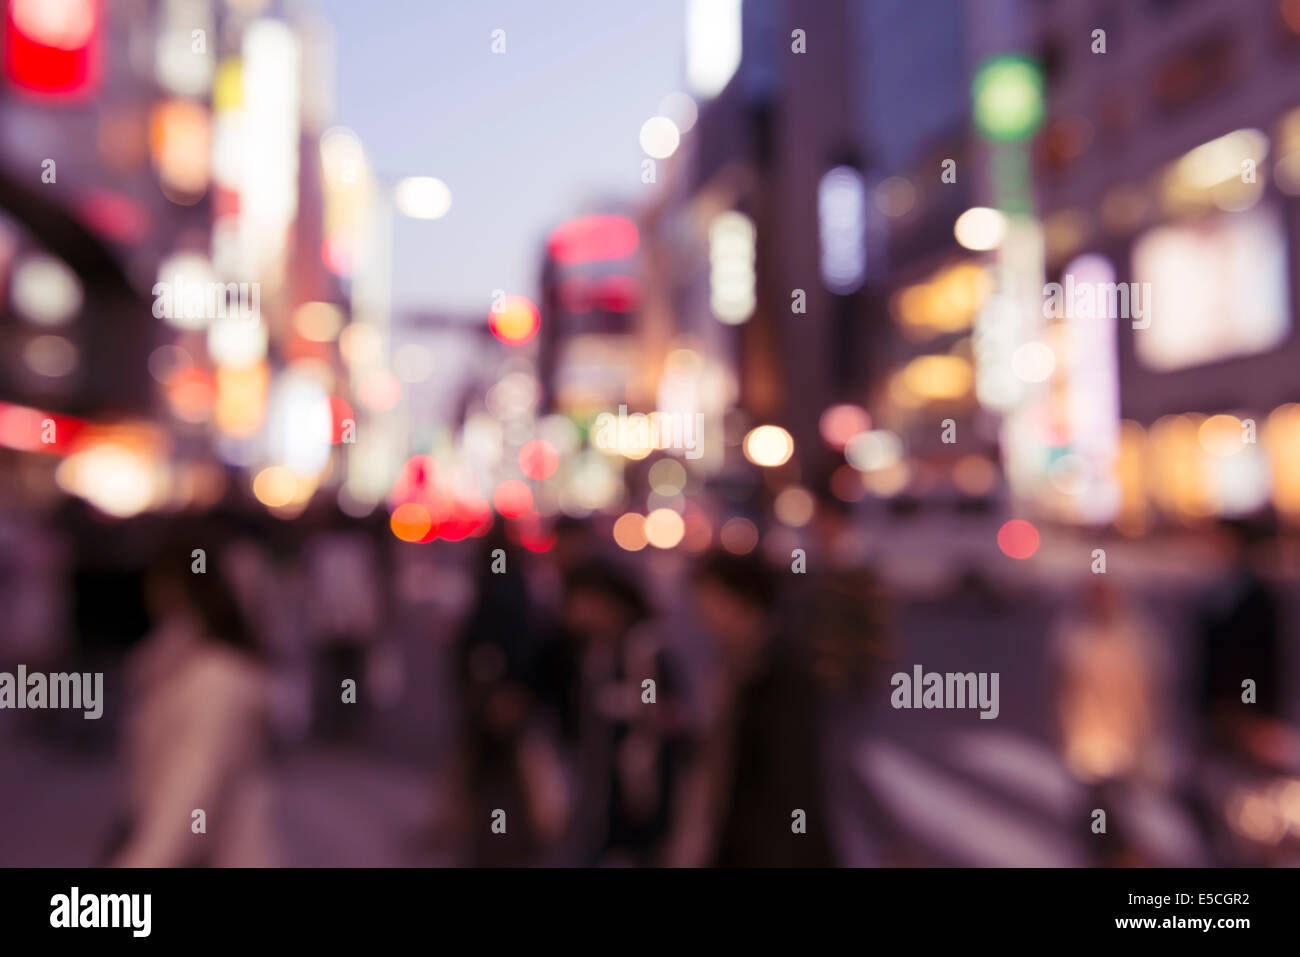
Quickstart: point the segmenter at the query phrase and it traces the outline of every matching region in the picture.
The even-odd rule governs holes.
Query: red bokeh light
[[[564,222],[552,232],[547,245],[549,255],[559,264],[567,266],[583,263],[621,259],[632,256],[638,248],[639,236],[636,224],[631,220],[621,216],[607,215],[593,215],[580,217]]]
[[[77,212],[82,222],[96,233],[113,241],[128,244],[138,242],[146,237],[152,229],[152,218],[147,208],[129,197],[109,190],[98,189],[88,192],[78,205]]]
[[[88,424],[82,420],[0,401],[0,446],[22,451],[61,455],[65,453]]]
[[[819,431],[824,442],[831,448],[837,451],[842,451],[851,439],[857,435],[870,429],[871,421],[867,412],[859,406],[846,403],[831,406],[824,410],[819,421]]]
[[[520,525],[518,541],[525,548],[534,553],[546,553],[554,546],[557,536],[553,530],[548,531],[543,528],[539,519],[535,516],[531,516]]]
[[[490,530],[494,521],[493,513],[487,501],[479,496],[461,500],[457,503],[457,519],[465,523],[467,530],[466,534],[471,537],[480,537]]]
[[[594,309],[621,313],[634,311],[641,301],[641,287],[639,281],[630,276],[620,274],[594,279],[582,276],[573,276],[565,279],[559,286],[559,300],[564,311],[577,315],[584,314]]]
[[[342,398],[331,395],[328,399],[330,409],[331,427],[331,444],[338,444],[345,441],[354,442],[356,437],[355,433],[356,423],[354,412],[350,405]]]
[[[11,0],[5,13],[3,50],[6,76],[15,88],[27,93],[73,99],[80,99],[92,93],[98,84],[98,52],[102,22],[99,0]]]
[[[521,471],[529,478],[538,481],[545,480],[555,473],[559,464],[559,454],[552,444],[542,439],[534,439],[524,444],[519,453],[518,460]]]
[[[416,455],[407,460],[393,486],[391,493],[391,501],[395,504],[416,500],[426,501],[432,493],[436,471],[436,462],[431,455]]]
[[[505,518],[518,518],[529,512],[533,507],[533,498],[531,490],[523,481],[511,479],[503,482],[497,486],[493,496],[493,504],[497,511]]]
[[[998,531],[997,540],[999,549],[1009,557],[1020,560],[1027,559],[1037,552],[1040,542],[1040,536],[1035,526],[1024,520],[1014,519],[1006,522]]]
[[[596,285],[593,295],[593,304],[599,308],[609,312],[631,312],[637,307],[641,299],[641,285],[635,278],[624,275],[613,275],[607,277]]]

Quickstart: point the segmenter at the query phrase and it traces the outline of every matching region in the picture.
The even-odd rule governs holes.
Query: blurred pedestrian
[[[1078,609],[1067,615],[1058,626],[1054,640],[1057,716],[1066,764],[1075,776],[1087,782],[1141,778],[1154,782],[1163,763],[1158,734],[1163,697],[1156,649],[1152,647],[1151,624],[1142,622],[1110,582],[1099,580],[1089,583]]]
[[[561,619],[564,645],[550,649],[560,657],[545,674],[549,695],[571,719],[571,747],[577,794],[569,845],[576,863],[621,866],[657,863],[666,836],[685,745],[680,674],[647,620],[651,613],[638,584],[615,565],[594,559],[574,566],[566,577]]]
[[[214,541],[219,532],[211,525],[174,537],[158,556],[146,579],[146,594],[153,625],[147,640],[129,657],[128,678],[131,700],[125,735],[125,760],[128,813],[124,839],[110,860],[114,866],[271,866],[277,861],[266,753],[268,713],[267,684],[260,643],[232,589],[225,561],[228,551]],[[202,563],[192,555],[195,547],[204,548]]]
[[[381,611],[377,547],[367,531],[332,503],[316,517],[318,528],[307,540],[305,547],[310,596],[308,619],[317,650],[317,724],[326,737],[338,737],[346,728],[355,732],[361,725],[371,694],[360,694],[353,708],[341,709],[336,706],[343,680],[351,679],[364,688],[380,641]],[[342,724],[344,717],[352,717],[350,725]]]
[[[1210,848],[1214,864],[1275,863],[1276,844],[1243,838],[1240,809],[1233,809],[1231,794],[1249,793],[1267,785],[1280,774],[1291,777],[1300,765],[1300,735],[1286,717],[1287,681],[1284,663],[1284,607],[1274,588],[1260,569],[1270,560],[1268,549],[1274,538],[1271,520],[1263,516],[1222,521],[1217,536],[1225,558],[1223,572],[1206,594],[1199,608],[1195,627],[1201,653],[1196,684],[1200,753],[1184,796]]]
[[[1085,588],[1079,607],[1065,616],[1055,632],[1052,651],[1057,723],[1066,767],[1088,788],[1084,803],[1087,809],[1112,807],[1130,797],[1133,787],[1163,785],[1168,765],[1160,733],[1164,702],[1161,658],[1153,637],[1153,624],[1143,621],[1110,582],[1098,579]],[[1121,815],[1114,814],[1104,840],[1090,844],[1098,853],[1098,863],[1109,865],[1137,865],[1145,861]]]
[[[522,865],[536,862],[543,849],[558,839],[564,824],[565,796],[553,743],[537,733],[534,720],[535,696],[529,684],[537,652],[537,615],[522,568],[523,557],[498,524],[484,539],[480,553],[474,605],[463,627],[457,650],[457,669],[461,691],[460,717],[449,794],[438,830],[476,865]],[[491,831],[492,815],[505,811],[505,832]]]
[[[1208,752],[1262,765],[1288,767],[1300,759],[1295,729],[1284,722],[1285,676],[1283,665],[1283,607],[1274,589],[1258,569],[1271,536],[1263,519],[1222,521],[1219,536],[1226,559],[1224,572],[1207,594],[1199,610],[1197,626],[1202,655],[1198,686],[1203,740]]]
[[[710,863],[716,866],[830,866],[835,863],[828,828],[818,686],[799,647],[778,632],[775,616],[776,580],[759,558],[718,553],[705,559],[694,576],[696,605],[703,628],[718,644],[722,665],[711,690],[718,707],[682,794],[680,828],[675,836],[670,862],[679,865]]]

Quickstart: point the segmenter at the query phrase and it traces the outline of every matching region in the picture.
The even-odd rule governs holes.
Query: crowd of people
[[[865,628],[865,618],[846,633],[794,629],[795,618],[811,624],[811,608],[825,608],[826,593],[794,599],[802,608],[778,606],[782,591],[774,572],[757,556],[714,552],[699,559],[688,574],[688,611],[710,641],[710,656],[688,675],[633,574],[601,550],[587,523],[567,519],[559,524],[553,562],[561,584],[549,608],[531,596],[528,577],[492,571],[492,553],[525,565],[503,534],[485,540],[476,602],[457,649],[463,694],[452,804],[444,833],[470,836],[465,859],[481,863],[560,861],[583,864],[674,865],[834,864],[820,755],[819,702],[849,678],[882,681],[886,635]],[[519,807],[523,821],[512,841],[501,841],[484,826],[491,808]],[[846,662],[860,667],[856,676],[843,669]]]
[[[501,519],[482,539],[432,548],[472,584],[456,615],[414,621],[415,636],[443,648],[453,690],[441,713],[448,718],[423,840],[451,863],[470,865],[693,866],[831,865],[843,862],[826,753],[836,706],[888,702],[891,672],[910,669],[892,611],[899,598],[853,547],[854,523],[848,509],[829,503],[811,526],[809,570],[773,566],[760,552],[671,555],[670,602],[653,586],[646,555],[621,553],[594,519],[558,518],[546,551],[526,549]],[[70,533],[71,646],[63,655],[108,674],[121,764],[121,808],[96,862],[124,866],[272,865],[280,862],[272,783],[277,747],[310,739],[331,747],[367,748],[366,723],[383,697],[384,673],[405,667],[400,650],[400,553],[429,547],[396,542],[379,517],[349,518],[330,503],[289,523],[237,506],[195,516],[106,524],[72,503],[60,520]],[[1225,572],[1198,601],[1193,636],[1180,644],[1103,575],[1078,592],[1045,639],[1055,745],[1068,772],[1086,784],[1089,806],[1108,806],[1116,792],[1154,785],[1176,794],[1216,859],[1233,861],[1220,798],[1204,786],[1206,770],[1226,764],[1260,775],[1294,773],[1300,748],[1287,714],[1285,605],[1258,569],[1258,536],[1245,524],[1224,526]],[[887,814],[862,804],[880,863],[908,862]],[[1177,675],[1191,676],[1194,724],[1178,736],[1168,727]],[[1126,838],[1099,843],[1101,863],[1149,863]],[[952,589],[951,605],[997,597],[977,574]]]

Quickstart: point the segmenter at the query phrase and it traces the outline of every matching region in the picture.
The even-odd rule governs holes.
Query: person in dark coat
[[[703,786],[710,792],[715,835],[708,859],[714,866],[735,867],[780,866],[816,867],[836,864],[829,834],[820,730],[821,703],[817,684],[799,647],[778,633],[773,620],[775,581],[760,559],[719,553],[704,560],[695,577],[695,599],[704,627],[720,646],[723,668],[715,694],[723,704],[712,732],[713,747],[705,749]]]
[[[651,612],[636,580],[614,564],[591,559],[573,566],[566,575],[561,620],[564,637],[559,640],[543,680],[568,742],[579,783],[570,844],[577,862],[605,866],[637,866],[657,863],[670,826],[671,804],[687,743],[681,718],[680,675],[671,657],[647,622]],[[647,690],[646,681],[653,682],[653,697]]]
[[[456,648],[457,675],[460,689],[460,717],[448,812],[442,823],[449,836],[464,841],[469,862],[479,866],[523,865],[531,861],[539,846],[539,836],[528,813],[529,795],[519,759],[531,703],[526,680],[532,666],[534,617],[526,582],[518,570],[522,557],[499,527],[484,540],[479,560],[475,601],[463,626]],[[487,825],[496,809],[506,810],[509,823],[504,834],[494,833]],[[498,549],[506,555],[508,573],[501,573],[493,557]]]

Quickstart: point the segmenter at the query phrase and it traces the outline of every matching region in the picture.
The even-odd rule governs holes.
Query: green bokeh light
[[[1043,84],[1041,71],[1036,63],[1024,56],[997,56],[983,63],[975,73],[972,83],[974,121],[978,130],[989,139],[1006,142],[1020,141],[1030,136],[1038,129],[1043,117]]]

